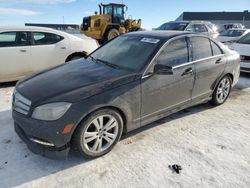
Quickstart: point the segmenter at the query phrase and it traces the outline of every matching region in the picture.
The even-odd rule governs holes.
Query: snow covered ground
[[[7,187],[82,187],[117,187],[121,188],[126,187],[235,187],[250,187],[250,75],[245,74],[241,77],[240,81],[231,94],[229,99],[224,105],[214,108],[207,104],[199,106],[180,112],[132,133],[121,141],[118,144],[109,154],[103,157],[93,160],[85,161],[72,153],[67,160],[57,161],[48,159],[35,155],[29,151],[24,143],[18,138],[13,129],[13,121],[11,117],[10,100],[11,93],[13,90],[13,85],[6,84],[0,85],[0,187],[6,188]],[[180,174],[173,173],[167,166],[173,164],[177,164],[181,165],[183,169]]]

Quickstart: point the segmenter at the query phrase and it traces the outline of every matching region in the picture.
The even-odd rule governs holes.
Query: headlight
[[[63,116],[67,111],[70,108],[71,104],[72,103],[61,102],[57,102],[59,103],[52,103],[43,105],[36,107],[32,115],[32,118],[40,120],[44,120],[51,121],[56,120]]]

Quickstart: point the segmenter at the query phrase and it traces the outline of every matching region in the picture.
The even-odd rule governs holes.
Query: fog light
[[[30,138],[31,141],[39,144],[52,147],[52,146],[56,146],[54,144],[47,142],[39,140],[34,138]]]

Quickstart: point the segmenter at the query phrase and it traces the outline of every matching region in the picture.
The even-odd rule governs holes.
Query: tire
[[[138,31],[142,31],[142,29],[138,27],[136,27],[132,29],[132,32]]]
[[[84,158],[89,159],[96,158],[104,155],[111,151],[116,144],[120,139],[122,134],[123,126],[123,120],[120,114],[116,110],[110,109],[103,109],[93,113],[86,118],[77,128],[74,133],[72,139],[72,149],[81,154]],[[100,122],[103,122],[103,126],[102,126]]]
[[[105,39],[107,41],[112,40],[114,38],[118,37],[120,34],[118,30],[116,29],[110,29],[107,33]]]
[[[220,80],[215,89],[212,95],[212,100],[210,102],[212,105],[217,106],[223,104],[227,99],[231,91],[232,86],[232,82],[231,78],[227,75],[225,76]]]

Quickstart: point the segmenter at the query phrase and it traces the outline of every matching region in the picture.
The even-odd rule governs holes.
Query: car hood
[[[24,80],[17,83],[16,90],[34,103],[43,103],[51,99],[58,100],[62,100],[71,102],[85,98],[104,91],[104,90],[131,82],[135,78],[136,74],[125,70],[120,69],[116,69],[103,64],[90,62],[84,59],[81,59],[38,73]]]

